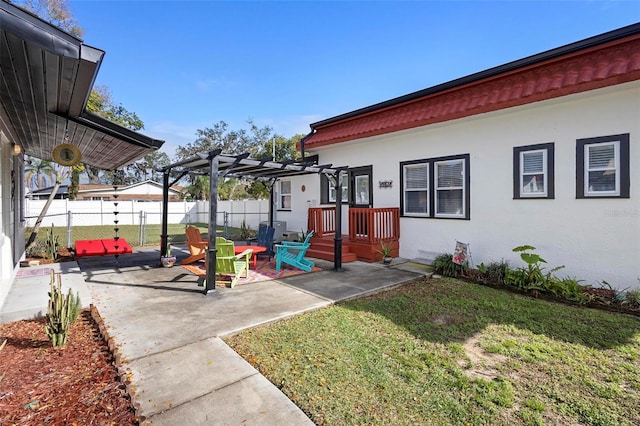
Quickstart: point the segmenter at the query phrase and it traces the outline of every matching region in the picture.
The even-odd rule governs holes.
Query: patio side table
[[[257,254],[260,253],[266,252],[267,248],[263,246],[240,245],[234,245],[234,254],[239,254],[248,249],[252,250],[251,262],[254,270],[256,269],[257,261]]]

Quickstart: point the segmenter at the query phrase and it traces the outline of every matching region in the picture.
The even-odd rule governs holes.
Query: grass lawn
[[[545,424],[640,425],[640,318],[537,300],[453,279],[442,278],[416,282],[385,293],[347,302],[230,337],[226,341],[287,395],[317,424],[335,425],[340,424],[528,425]]]

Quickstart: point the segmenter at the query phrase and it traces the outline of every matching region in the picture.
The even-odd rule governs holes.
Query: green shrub
[[[625,302],[631,305],[636,307],[640,307],[640,287],[639,289],[627,291],[626,293]]]
[[[449,253],[444,253],[437,256],[434,260],[433,265],[434,269],[434,273],[444,276],[451,277],[457,277],[461,275],[467,269],[462,265],[460,265],[453,262],[453,255]]]
[[[525,267],[509,270],[508,271],[505,278],[505,283],[523,289],[530,289],[542,291],[548,291],[547,286],[552,279],[552,274],[558,270],[563,268],[564,266],[555,267],[545,274],[545,269],[542,265],[548,263],[542,257],[532,251],[536,248],[529,245],[524,245],[513,248],[513,252],[519,252],[521,258],[526,265]]]
[[[489,282],[499,284],[504,284],[505,278],[509,270],[508,262],[501,260],[500,262],[492,261],[488,265],[480,264],[477,269],[482,273],[484,279]]]
[[[545,290],[555,295],[555,296],[570,300],[581,302],[586,302],[590,297],[583,292],[583,286],[579,283],[582,281],[575,278],[568,277],[561,279],[556,279],[555,277],[551,277],[544,285]]]
[[[240,240],[246,240],[251,238],[255,236],[253,231],[249,225],[247,224],[245,220],[243,220],[240,227]]]

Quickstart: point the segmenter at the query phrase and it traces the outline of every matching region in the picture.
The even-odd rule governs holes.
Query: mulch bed
[[[0,344],[6,339],[6,346],[0,352],[0,377],[4,376],[0,381],[0,425],[130,425],[138,423],[132,404],[124,385],[119,379],[112,355],[89,311],[85,310],[71,327],[66,347],[53,349],[45,334],[45,318],[0,324]]]

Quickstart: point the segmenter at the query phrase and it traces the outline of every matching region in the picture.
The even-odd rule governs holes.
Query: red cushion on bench
[[[132,248],[124,238],[121,238],[116,241],[115,239],[87,240],[76,240],[76,257],[98,256],[133,253]]]
[[[106,250],[104,246],[100,240],[77,240],[75,244],[76,244],[76,257],[95,256],[102,256],[106,254]]]
[[[125,254],[132,253],[132,248],[124,238],[120,238],[116,241],[115,239],[105,239],[101,240],[106,250],[106,254]]]

